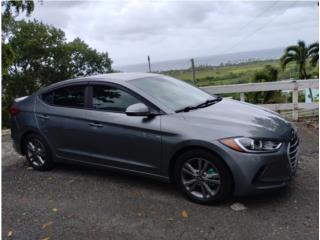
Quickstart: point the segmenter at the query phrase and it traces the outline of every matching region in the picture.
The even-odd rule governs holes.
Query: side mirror
[[[150,110],[145,104],[141,103],[137,103],[137,104],[130,105],[125,111],[128,116],[150,116],[151,114]]]

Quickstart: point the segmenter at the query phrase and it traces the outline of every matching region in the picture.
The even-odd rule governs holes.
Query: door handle
[[[92,122],[94,123],[90,123],[87,125],[94,127],[100,128],[104,126],[104,125],[98,123]]]
[[[42,115],[37,116],[41,119],[46,120],[50,119],[49,118],[49,116],[44,114]]]

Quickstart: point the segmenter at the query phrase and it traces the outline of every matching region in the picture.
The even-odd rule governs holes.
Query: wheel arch
[[[52,152],[52,149],[50,143],[49,145],[47,140],[37,129],[31,128],[26,130],[25,130],[21,136],[20,139],[19,143],[20,145],[19,147],[22,154],[23,155],[25,155],[24,149],[23,145],[24,147],[24,142],[27,136],[31,134],[34,134],[39,135],[45,140],[47,145],[48,145]]]
[[[209,152],[215,156],[216,156],[222,160],[228,169],[231,175],[232,179],[232,187],[234,191],[234,184],[235,186],[234,177],[230,167],[225,159],[216,151],[208,147],[201,145],[187,145],[189,146],[185,146],[179,149],[174,153],[170,159],[168,173],[170,181],[175,184],[174,172],[174,168],[177,160],[181,154],[187,151],[193,150],[198,150],[200,149]]]

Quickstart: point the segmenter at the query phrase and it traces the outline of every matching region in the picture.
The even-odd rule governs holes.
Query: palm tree
[[[286,48],[284,54],[281,58],[281,66],[283,70],[285,69],[287,64],[291,62],[295,62],[298,66],[299,75],[299,79],[305,79],[308,77],[306,71],[306,66],[308,59],[309,55],[308,54],[308,49],[304,41],[298,41],[298,45],[296,45],[290,46]]]
[[[311,44],[308,49],[308,55],[309,55],[311,59],[310,58],[310,62],[312,66],[316,66],[319,60],[319,44],[320,43],[316,42],[312,44]]]
[[[306,66],[309,58],[311,58],[310,63],[315,66],[317,62],[319,57],[318,56],[318,51],[319,45],[318,43],[314,43],[310,45],[307,47],[304,41],[298,41],[298,45],[296,45],[290,46],[286,48],[284,54],[281,58],[281,63],[282,69],[285,69],[286,65],[291,62],[296,62],[298,69],[299,75],[299,79],[306,79],[310,77],[311,76],[307,74],[306,70]],[[312,99],[312,92],[310,88],[309,90],[311,99]]]

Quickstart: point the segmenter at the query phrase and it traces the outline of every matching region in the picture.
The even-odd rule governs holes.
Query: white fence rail
[[[282,110],[292,110],[292,120],[298,120],[298,115],[299,109],[319,109],[319,103],[298,103],[298,91],[303,90],[307,88],[319,88],[319,79],[310,79],[308,80],[289,80],[273,82],[253,83],[243,84],[225,85],[211,86],[203,87],[201,88],[212,94],[235,93],[240,93],[240,100],[245,102],[245,94],[243,93],[250,92],[268,91],[285,90],[292,90],[292,103],[269,104],[265,104],[261,106],[263,106],[270,109],[275,111]]]

